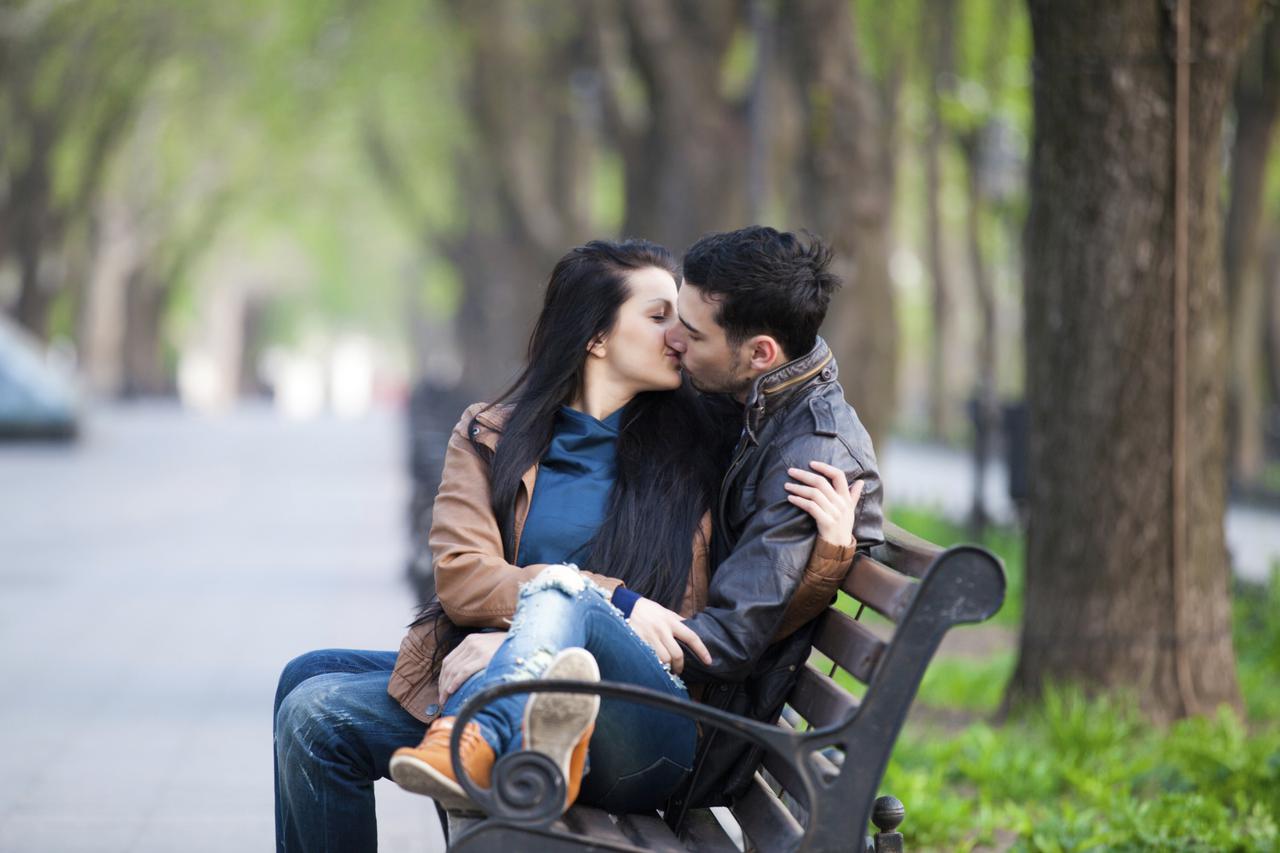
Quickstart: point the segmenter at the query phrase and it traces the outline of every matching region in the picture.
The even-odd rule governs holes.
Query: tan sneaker
[[[561,693],[533,693],[526,706],[523,723],[523,747],[546,754],[557,764],[566,782],[567,794],[564,811],[571,807],[578,797],[584,772],[589,742],[601,701],[599,695]],[[600,681],[598,663],[591,654],[581,647],[562,650],[554,659],[541,677],[548,680]]]
[[[430,797],[447,810],[467,810],[477,808],[458,782],[452,765],[449,747],[456,716],[438,718],[429,728],[419,747],[403,747],[395,751],[390,762],[390,772],[393,779],[404,789]],[[471,722],[464,728],[460,748],[460,761],[469,778],[478,786],[488,789],[495,760],[494,751],[481,734],[479,724]]]

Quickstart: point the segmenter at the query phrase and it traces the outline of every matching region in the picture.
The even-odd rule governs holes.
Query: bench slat
[[[918,579],[923,577],[935,559],[944,549],[909,532],[898,526],[886,521],[883,526],[886,543],[871,548],[872,555],[883,563],[893,566],[897,571]]]
[[[816,649],[864,684],[869,682],[876,666],[886,647],[885,643],[866,628],[845,614],[831,607],[820,617],[813,644]]]
[[[687,813],[682,828],[682,836],[685,841],[687,849],[708,853],[739,853],[738,848],[710,809],[696,809]]]
[[[662,853],[687,853],[686,849],[663,820],[654,813],[646,814],[635,814],[618,815],[618,826],[637,846]]]
[[[580,805],[576,805],[564,815],[564,820],[571,831],[591,838],[632,847],[633,843],[615,823],[608,813],[602,810]]]
[[[732,813],[746,835],[757,850],[768,851],[792,849],[799,841],[803,834],[801,826],[757,773],[745,792],[733,806]]]
[[[488,818],[483,812],[472,812],[448,811],[447,818],[450,839],[453,839]],[[562,818],[552,824],[551,831],[570,833],[577,831]]]
[[[859,705],[858,700],[839,686],[830,678],[806,664],[787,701],[812,727],[823,727],[844,721]]]
[[[897,622],[905,612],[914,596],[917,584],[911,578],[897,572],[869,556],[860,553],[841,585],[841,589],[892,621]]]

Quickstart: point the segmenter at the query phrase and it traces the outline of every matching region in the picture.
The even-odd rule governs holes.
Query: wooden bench
[[[675,833],[657,813],[617,815],[578,805],[561,817],[552,804],[563,801],[564,781],[549,758],[529,751],[510,753],[496,762],[491,789],[479,789],[467,778],[462,784],[485,814],[449,816],[450,851],[685,851],[765,851],[849,851],[863,838],[868,852],[893,853],[904,848],[896,828],[903,818],[902,803],[876,794],[901,727],[927,667],[946,632],[955,625],[985,621],[1000,608],[1006,587],[1002,563],[986,549],[963,545],[943,550],[892,525],[886,525],[886,543],[859,557],[841,586],[845,593],[895,623],[891,637],[884,639],[833,606],[821,615],[813,646],[833,667],[827,672],[806,664],[777,725],[769,725],[634,686],[610,683],[528,682],[495,685],[476,695],[461,712],[452,745],[456,767],[462,724],[480,707],[496,698],[534,690],[590,693],[625,698],[697,719],[704,727],[729,731],[765,748],[763,763],[746,792],[737,798],[723,824],[709,809],[691,811]],[[837,668],[867,686],[861,701],[831,677]],[[865,834],[873,811],[878,831],[873,839]]]

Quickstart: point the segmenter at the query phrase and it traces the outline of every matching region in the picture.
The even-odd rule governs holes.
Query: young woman
[[[425,720],[439,713],[419,746],[399,749],[390,761],[391,776],[404,787],[431,796],[447,808],[467,805],[448,753],[454,718],[468,697],[496,682],[538,678],[603,679],[636,684],[688,698],[680,677],[685,646],[710,664],[705,646],[682,621],[706,603],[709,509],[718,490],[723,452],[738,437],[714,423],[681,378],[678,360],[663,338],[675,318],[676,267],[667,250],[639,240],[620,243],[593,242],[569,252],[555,268],[529,348],[528,365],[513,387],[497,404],[469,408],[451,440],[431,533],[438,597],[405,640],[389,689],[405,709]],[[567,783],[566,809],[577,797],[617,813],[659,807],[690,769],[697,736],[694,722],[667,712],[594,696],[546,693],[506,697],[481,709],[462,736],[462,766],[477,783],[486,787],[495,758],[523,746],[543,752],[559,764]],[[812,558],[827,577],[851,558],[854,496],[811,474],[796,501],[817,520],[821,537]]]

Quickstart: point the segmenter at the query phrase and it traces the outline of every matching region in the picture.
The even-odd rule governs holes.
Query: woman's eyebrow
[[[661,303],[666,309],[671,309],[675,306],[669,299],[661,297],[657,297],[649,300],[646,304]]]

